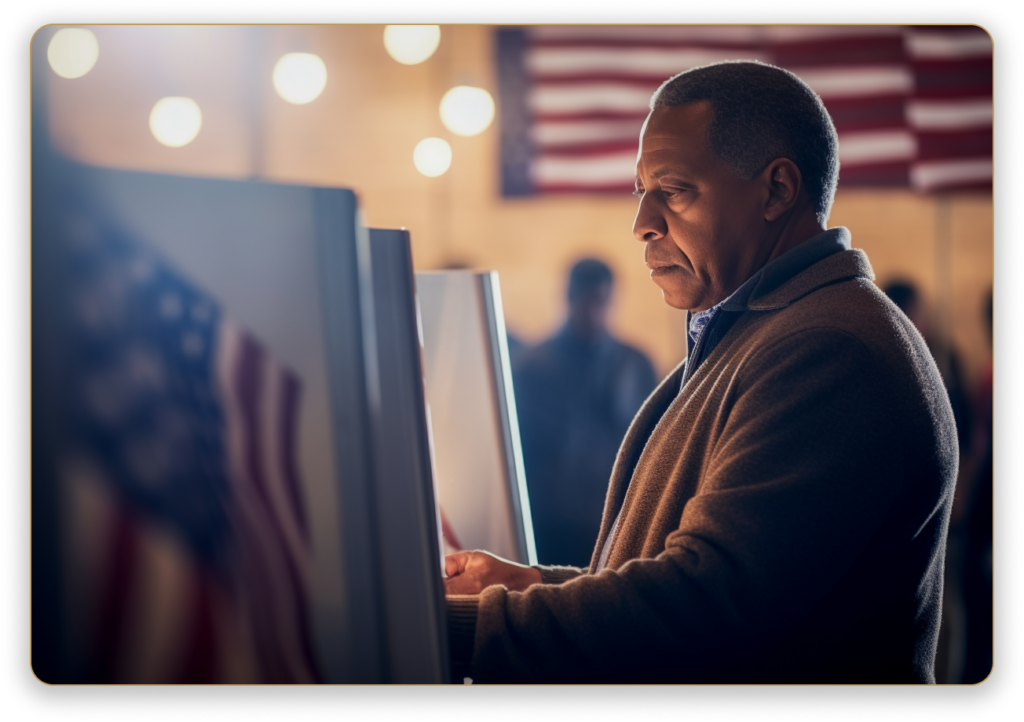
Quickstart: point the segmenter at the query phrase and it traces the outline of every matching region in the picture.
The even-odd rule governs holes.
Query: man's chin
[[[661,290],[663,299],[667,305],[680,310],[686,310],[692,308],[695,304],[699,302],[699,294],[693,292],[692,288],[684,287],[688,284],[658,282],[659,280],[666,281],[670,279],[655,279],[655,282]]]
[[[662,288],[662,292],[665,303],[671,307],[678,310],[688,310],[695,305],[694,300],[683,294]]]

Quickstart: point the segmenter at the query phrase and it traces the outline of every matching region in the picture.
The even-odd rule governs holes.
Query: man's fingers
[[[449,577],[453,577],[458,575],[465,571],[465,567],[470,554],[469,552],[457,552],[445,557],[445,574]]]
[[[444,580],[446,594],[455,595],[478,594],[482,590],[479,580],[468,575],[455,575]]]

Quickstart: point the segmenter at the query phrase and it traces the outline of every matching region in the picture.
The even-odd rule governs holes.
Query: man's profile
[[[871,265],[844,228],[825,229],[838,177],[836,132],[819,98],[795,74],[761,63],[737,62],[695,68],[668,79],[654,95],[641,135],[636,169],[639,204],[633,230],[666,303],[688,313],[688,358],[659,385],[635,418],[618,452],[589,568],[520,566],[478,551],[452,555],[445,561],[453,673],[483,682],[933,683],[945,544],[958,456],[955,424],[935,363],[914,325],[874,286]]]

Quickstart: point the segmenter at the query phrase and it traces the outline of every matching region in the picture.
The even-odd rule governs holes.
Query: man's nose
[[[664,237],[667,232],[665,220],[653,198],[645,193],[641,198],[633,226],[633,235],[638,241],[645,242],[655,241]]]

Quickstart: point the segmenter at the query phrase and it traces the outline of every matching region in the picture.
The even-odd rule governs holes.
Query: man
[[[759,63],[725,63],[690,70],[667,81],[655,94],[641,136],[636,169],[639,206],[633,230],[666,303],[689,312],[689,358],[656,388],[627,433],[613,469],[600,531],[589,569],[523,567],[475,551],[446,559],[452,670],[481,682],[703,682],[892,683],[933,682],[946,532],[957,465],[956,430],[939,374],[919,332],[873,284],[870,264],[843,227],[824,231],[838,175],[836,132],[819,98],[793,74]]]
[[[657,383],[654,370],[644,353],[614,338],[606,328],[613,287],[613,271],[599,259],[586,258],[576,262],[569,273],[567,321],[553,337],[522,354],[518,364],[513,364],[516,402],[538,559],[543,563],[582,566],[588,565],[598,532],[607,484],[619,444],[638,409]]]
[[[966,453],[970,446],[970,436],[973,424],[970,403],[961,368],[960,358],[951,340],[934,333],[925,305],[916,286],[911,280],[896,279],[888,282],[882,286],[882,291],[911,321],[925,340],[934,358],[948,393],[957,429],[959,443],[961,451]]]

